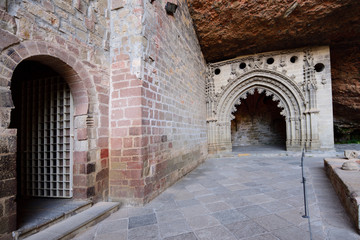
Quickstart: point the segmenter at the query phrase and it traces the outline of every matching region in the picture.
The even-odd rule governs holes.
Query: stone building
[[[333,48],[331,41],[296,41],[292,44],[260,46],[233,51],[233,46],[218,49],[218,39],[212,47],[224,52],[222,56],[209,46],[200,21],[211,21],[211,11],[218,9],[220,0],[208,5],[203,1],[121,0],[4,0],[0,4],[0,239],[9,237],[10,232],[16,229],[17,209],[22,200],[31,197],[90,199],[94,201],[121,201],[127,204],[142,204],[149,201],[205,160],[209,152],[231,151],[232,145],[280,143],[289,150],[299,150],[304,146],[312,150],[333,150],[332,88],[342,92],[343,88],[335,88],[331,76],[334,62],[336,83],[353,80],[353,76],[344,74],[338,68],[350,69],[357,66],[359,61],[349,66],[355,56],[337,50],[342,41],[336,42],[335,57],[344,57],[345,61],[330,58]],[[333,7],[331,12],[348,11],[351,17],[360,4],[345,2]],[[358,47],[351,45],[349,37],[345,52],[358,52]],[[351,96],[354,102],[358,98],[358,82]],[[223,4],[220,8],[235,9],[241,5]],[[207,15],[200,12],[207,7],[213,8]],[[238,46],[244,45],[244,40],[238,39]],[[177,9],[169,9],[170,3],[175,4]],[[348,30],[335,28],[335,33]],[[336,91],[335,99],[343,99]],[[294,5],[288,8],[297,14]],[[346,118],[339,118],[339,122],[346,123]],[[333,106],[342,106],[338,100]],[[287,8],[289,2],[279,6]],[[348,23],[348,18],[343,18],[344,24]],[[358,104],[351,109],[356,112]],[[306,36],[312,38],[310,30]]]

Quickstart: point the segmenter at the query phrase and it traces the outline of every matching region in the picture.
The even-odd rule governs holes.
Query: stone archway
[[[278,107],[282,108],[281,115],[285,116],[286,126],[286,150],[299,150],[306,145],[310,149],[316,149],[319,145],[319,140],[317,130],[317,120],[313,113],[306,111],[309,107],[309,101],[307,101],[306,96],[301,90],[298,85],[286,76],[271,70],[257,69],[249,71],[238,78],[230,79],[227,85],[223,87],[221,94],[215,94],[210,98],[208,97],[208,122],[208,132],[209,152],[213,153],[221,151],[232,151],[230,123],[234,116],[233,114],[236,110],[236,106],[240,104],[242,99],[245,99],[248,93],[252,94],[256,90],[260,93],[264,92],[268,96],[272,96],[272,99],[279,102]],[[212,78],[208,78],[208,96],[211,90]]]
[[[106,189],[96,189],[96,165],[99,150],[96,142],[98,138],[96,128],[99,123],[99,103],[98,96],[94,82],[93,76],[89,74],[87,67],[79,60],[66,50],[50,43],[39,41],[26,41],[4,50],[0,56],[0,89],[1,99],[7,100],[2,102],[0,110],[0,139],[6,139],[10,142],[16,142],[17,130],[9,128],[11,111],[14,106],[12,102],[12,96],[10,88],[13,74],[17,66],[24,61],[32,61],[40,63],[49,67],[58,73],[69,86],[73,99],[73,111],[75,126],[73,134],[74,142],[73,154],[75,159],[74,164],[74,174],[73,197],[83,199],[95,196],[99,193],[100,199]],[[12,178],[9,178],[9,183],[14,184],[14,192],[9,192],[9,196],[16,196],[16,178],[15,174],[11,173]],[[16,147],[8,149],[8,154],[16,163]],[[10,171],[16,172],[16,167]],[[11,163],[15,166],[17,164]]]

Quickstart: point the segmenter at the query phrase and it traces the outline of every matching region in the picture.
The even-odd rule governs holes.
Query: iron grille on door
[[[21,125],[20,130],[21,158],[22,174],[25,178],[22,187],[22,193],[28,196],[63,198],[68,198],[72,197],[72,151],[73,147],[72,134],[73,119],[72,108],[72,97],[68,85],[59,77],[51,77],[53,78],[38,79],[30,81],[23,81],[21,88]]]

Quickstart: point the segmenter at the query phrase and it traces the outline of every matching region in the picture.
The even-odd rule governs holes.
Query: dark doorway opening
[[[72,124],[73,120],[72,99],[69,87],[60,75],[49,67],[36,61],[24,61],[17,66],[14,72],[11,83],[12,96],[15,107],[12,111],[10,128],[17,128],[17,140],[17,222],[22,234],[36,227],[41,226],[47,221],[56,219],[58,215],[63,215],[64,211],[69,211],[73,208],[78,208],[78,203],[71,207],[68,202],[72,197],[72,148]]]
[[[279,102],[272,100],[272,96],[267,96],[264,92],[260,94],[256,90],[253,95],[248,94],[246,99],[241,99],[241,104],[237,106],[237,110],[234,114],[235,118],[231,123],[231,135],[233,147],[234,148],[245,146],[273,146],[279,149],[286,149],[286,128],[285,117],[280,114],[282,110],[277,106]]]

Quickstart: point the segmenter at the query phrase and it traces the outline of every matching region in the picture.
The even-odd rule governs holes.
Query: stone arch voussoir
[[[95,163],[97,160],[97,152],[98,148],[95,142],[98,139],[97,134],[93,129],[97,129],[99,116],[99,101],[93,77],[86,65],[64,47],[47,42],[41,41],[25,41],[3,50],[0,54],[0,91],[1,97],[5,96],[9,101],[5,104],[0,104],[0,136],[3,128],[7,131],[12,130],[16,134],[16,129],[9,129],[11,109],[14,108],[10,87],[13,74],[16,68],[22,61],[29,60],[36,61],[50,67],[58,73],[68,84],[73,97],[74,109],[74,119],[79,119],[77,129],[74,147],[73,151],[74,159],[81,160],[79,169],[86,169],[87,162]],[[74,198],[84,198],[88,197],[90,193],[93,194],[92,188],[95,183],[92,180],[85,183],[74,184]],[[80,132],[83,133],[82,129],[86,131],[86,136],[77,134]],[[74,178],[76,174],[84,174],[84,173],[74,173]]]
[[[5,79],[9,87],[13,72],[19,63],[25,60],[34,60],[50,67],[60,74],[68,84],[74,99],[75,115],[83,115],[88,113],[90,105],[96,103],[97,99],[94,82],[91,76],[88,72],[83,63],[75,58],[71,53],[51,43],[40,41],[26,41],[4,50],[0,56],[0,75],[2,79]]]

